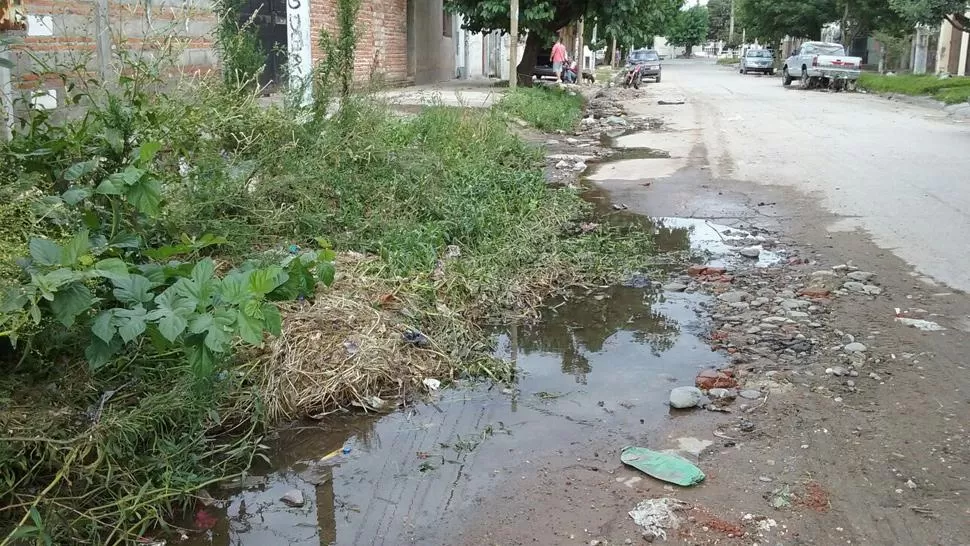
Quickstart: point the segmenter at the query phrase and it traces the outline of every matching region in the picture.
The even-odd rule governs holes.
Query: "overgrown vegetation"
[[[736,57],[721,57],[717,59],[716,64],[721,65],[734,65],[739,64],[740,58],[735,56]]]
[[[581,115],[582,98],[555,91],[521,90],[492,110],[474,111],[432,106],[409,120],[397,117],[371,98],[345,94],[332,116],[329,101],[316,102],[309,110],[262,106],[245,90],[249,78],[186,82],[176,91],[162,91],[161,68],[130,60],[120,84],[85,90],[86,114],[58,123],[45,111],[30,112],[11,143],[0,144],[0,254],[0,367],[0,527],[7,542],[116,544],[163,531],[211,487],[245,471],[259,454],[260,434],[272,419],[316,414],[413,389],[426,376],[476,375],[510,380],[512,371],[488,357],[482,323],[490,318],[531,312],[543,297],[571,283],[609,281],[650,261],[651,242],[638,230],[589,226],[591,208],[574,190],[549,188],[543,179],[543,155],[508,130],[510,113],[548,130],[573,128]],[[316,82],[346,94],[345,82],[323,73]],[[298,374],[312,366],[325,374]]]
[[[571,93],[558,88],[544,87],[518,89],[505,95],[499,102],[498,107],[513,117],[520,119],[541,130],[553,132],[558,131],[570,131],[575,129],[582,116],[583,102],[582,96],[577,93]]]
[[[241,8],[246,4],[246,0],[216,0],[213,7],[219,19],[215,33],[215,42],[223,61],[222,72],[228,89],[250,90],[259,84],[259,77],[265,66],[267,52],[263,48],[252,20],[243,20]]]
[[[948,104],[955,104],[970,101],[970,78],[962,77],[951,77],[942,79],[934,75],[883,75],[867,73],[863,73],[858,82],[858,86],[867,90],[880,93],[897,93],[914,96],[929,96]]]

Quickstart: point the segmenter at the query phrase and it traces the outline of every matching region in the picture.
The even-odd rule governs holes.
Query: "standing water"
[[[477,384],[461,385],[434,393],[432,400],[382,417],[350,416],[296,426],[282,432],[269,453],[273,468],[232,490],[213,495],[226,500],[196,510],[196,529],[189,544],[274,545],[454,544],[465,523],[475,518],[482,500],[501,494],[509,480],[525,479],[538,462],[561,456],[575,445],[592,443],[614,449],[649,438],[671,417],[666,398],[672,386],[691,384],[698,369],[722,363],[699,336],[706,328],[697,311],[701,297],[681,294],[668,298],[647,288],[615,287],[549,303],[539,324],[511,326],[497,333],[497,356],[515,361],[522,373],[514,388]],[[301,507],[284,504],[280,498],[296,489],[304,497]]]

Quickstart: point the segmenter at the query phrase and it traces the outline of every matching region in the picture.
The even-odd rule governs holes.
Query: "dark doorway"
[[[414,0],[407,0],[406,9],[406,36],[407,58],[407,78],[413,80],[415,76],[416,66],[416,50],[415,27],[415,11]]]
[[[286,0],[248,0],[241,10],[241,24],[251,20],[256,29],[261,45],[267,56],[264,70],[260,77],[259,85],[267,87],[270,92],[274,91],[284,84],[286,79],[287,51]]]

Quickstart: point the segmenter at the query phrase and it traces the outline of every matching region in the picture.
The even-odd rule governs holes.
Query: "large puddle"
[[[271,466],[233,490],[213,493],[219,501],[197,510],[190,544],[243,545],[349,545],[458,544],[463,524],[474,520],[483,499],[501,497],[504,483],[529,477],[542,461],[564,456],[571,446],[592,441],[614,449],[637,442],[660,429],[672,417],[666,403],[671,386],[692,384],[698,370],[724,363],[700,337],[706,326],[699,311],[703,296],[658,293],[642,278],[644,288],[615,287],[549,302],[540,323],[510,326],[496,330],[496,355],[514,361],[521,372],[514,388],[469,383],[435,393],[431,400],[388,415],[335,417],[321,423],[303,423],[282,431],[271,447]],[[604,191],[593,186],[586,195],[608,222],[633,224],[653,233],[660,252],[690,252],[711,263],[728,265],[738,260],[737,247],[760,244],[756,235],[703,220],[682,218],[648,218],[615,209]],[[670,154],[652,149],[629,149],[618,156],[617,160],[663,160]],[[280,498],[296,489],[303,495],[303,506],[285,505]],[[764,249],[757,265],[770,265],[781,258]],[[638,136],[618,133],[606,136],[617,145]]]
[[[271,451],[272,470],[246,481],[249,487],[212,495],[223,498],[195,519],[215,526],[194,536],[190,544],[247,545],[349,545],[452,544],[464,521],[475,516],[477,500],[500,492],[504,480],[523,479],[540,460],[555,456],[574,442],[600,438],[609,445],[636,441],[671,419],[666,397],[671,386],[690,384],[699,369],[722,363],[698,335],[706,328],[698,313],[701,297],[681,294],[668,298],[649,289],[616,287],[550,303],[541,323],[503,328],[497,333],[497,355],[515,361],[523,373],[514,389],[469,384],[437,393],[434,401],[381,417],[355,416],[299,425],[282,432]],[[294,488],[304,493],[305,505],[291,508],[279,500]]]

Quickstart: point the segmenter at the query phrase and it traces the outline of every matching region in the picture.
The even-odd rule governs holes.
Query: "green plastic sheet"
[[[688,487],[703,481],[705,477],[704,473],[696,466],[686,459],[675,454],[655,451],[643,447],[627,446],[621,452],[621,461],[625,464],[637,469],[655,478],[681,486]]]

